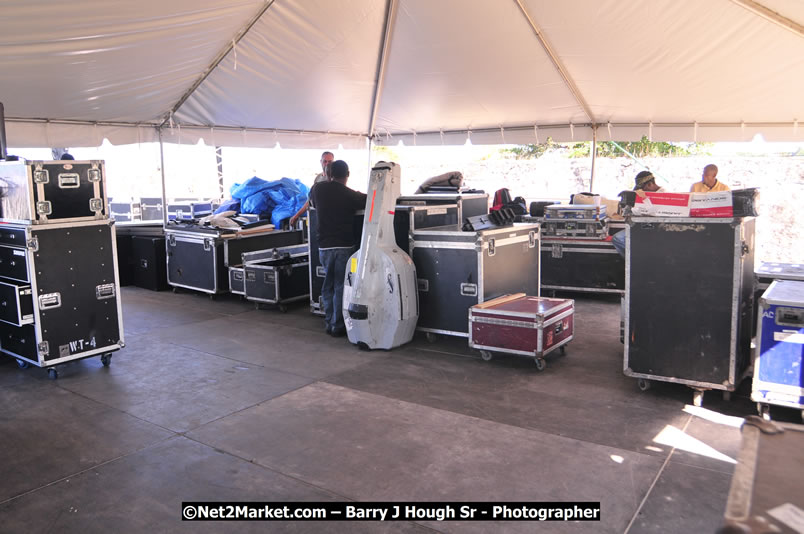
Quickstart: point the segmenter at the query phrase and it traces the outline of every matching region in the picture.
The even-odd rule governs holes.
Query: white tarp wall
[[[112,2],[93,0],[67,4],[59,0],[3,0],[0,34],[0,99],[5,105],[9,143],[13,146],[97,146],[104,137],[116,144],[155,141],[162,126],[163,141],[233,146],[364,147],[369,134],[380,144],[463,144],[468,137],[475,144],[589,140],[596,125],[598,139],[637,140],[643,135],[667,141],[744,141],[761,132],[767,141],[804,141],[804,64],[804,1],[795,0],[566,0],[148,0]]]

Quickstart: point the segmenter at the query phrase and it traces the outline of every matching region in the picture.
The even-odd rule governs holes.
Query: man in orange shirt
[[[721,192],[731,190],[728,186],[718,181],[716,177],[718,172],[717,166],[713,164],[709,164],[704,167],[701,181],[693,184],[690,190],[691,192],[696,193]]]

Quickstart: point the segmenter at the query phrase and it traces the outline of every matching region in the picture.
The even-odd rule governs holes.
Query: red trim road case
[[[574,300],[526,296],[524,292],[500,297],[471,307],[469,311],[469,346],[480,350],[483,360],[489,360],[493,356],[491,351],[529,356],[534,357],[538,370],[542,370],[547,366],[543,356],[559,348],[564,352],[564,346],[572,340],[574,328]]]

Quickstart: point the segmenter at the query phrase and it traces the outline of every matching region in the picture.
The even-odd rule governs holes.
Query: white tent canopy
[[[381,144],[463,144],[468,136],[473,143],[534,143],[550,137],[558,141],[596,139],[634,140],[646,135],[657,141],[743,141],[760,132],[767,140],[804,141],[804,3],[800,0],[569,0],[158,0],[119,1],[2,0],[0,22],[0,99],[5,105],[9,143],[14,146],[98,146],[105,137],[115,144],[154,141],[161,130],[164,141],[234,146],[365,147],[368,136]]]

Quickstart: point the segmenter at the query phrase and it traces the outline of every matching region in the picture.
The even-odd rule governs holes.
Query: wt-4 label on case
[[[81,339],[71,341],[67,344],[59,346],[60,357],[81,353],[96,348],[97,344],[95,336],[93,336],[87,340]]]

